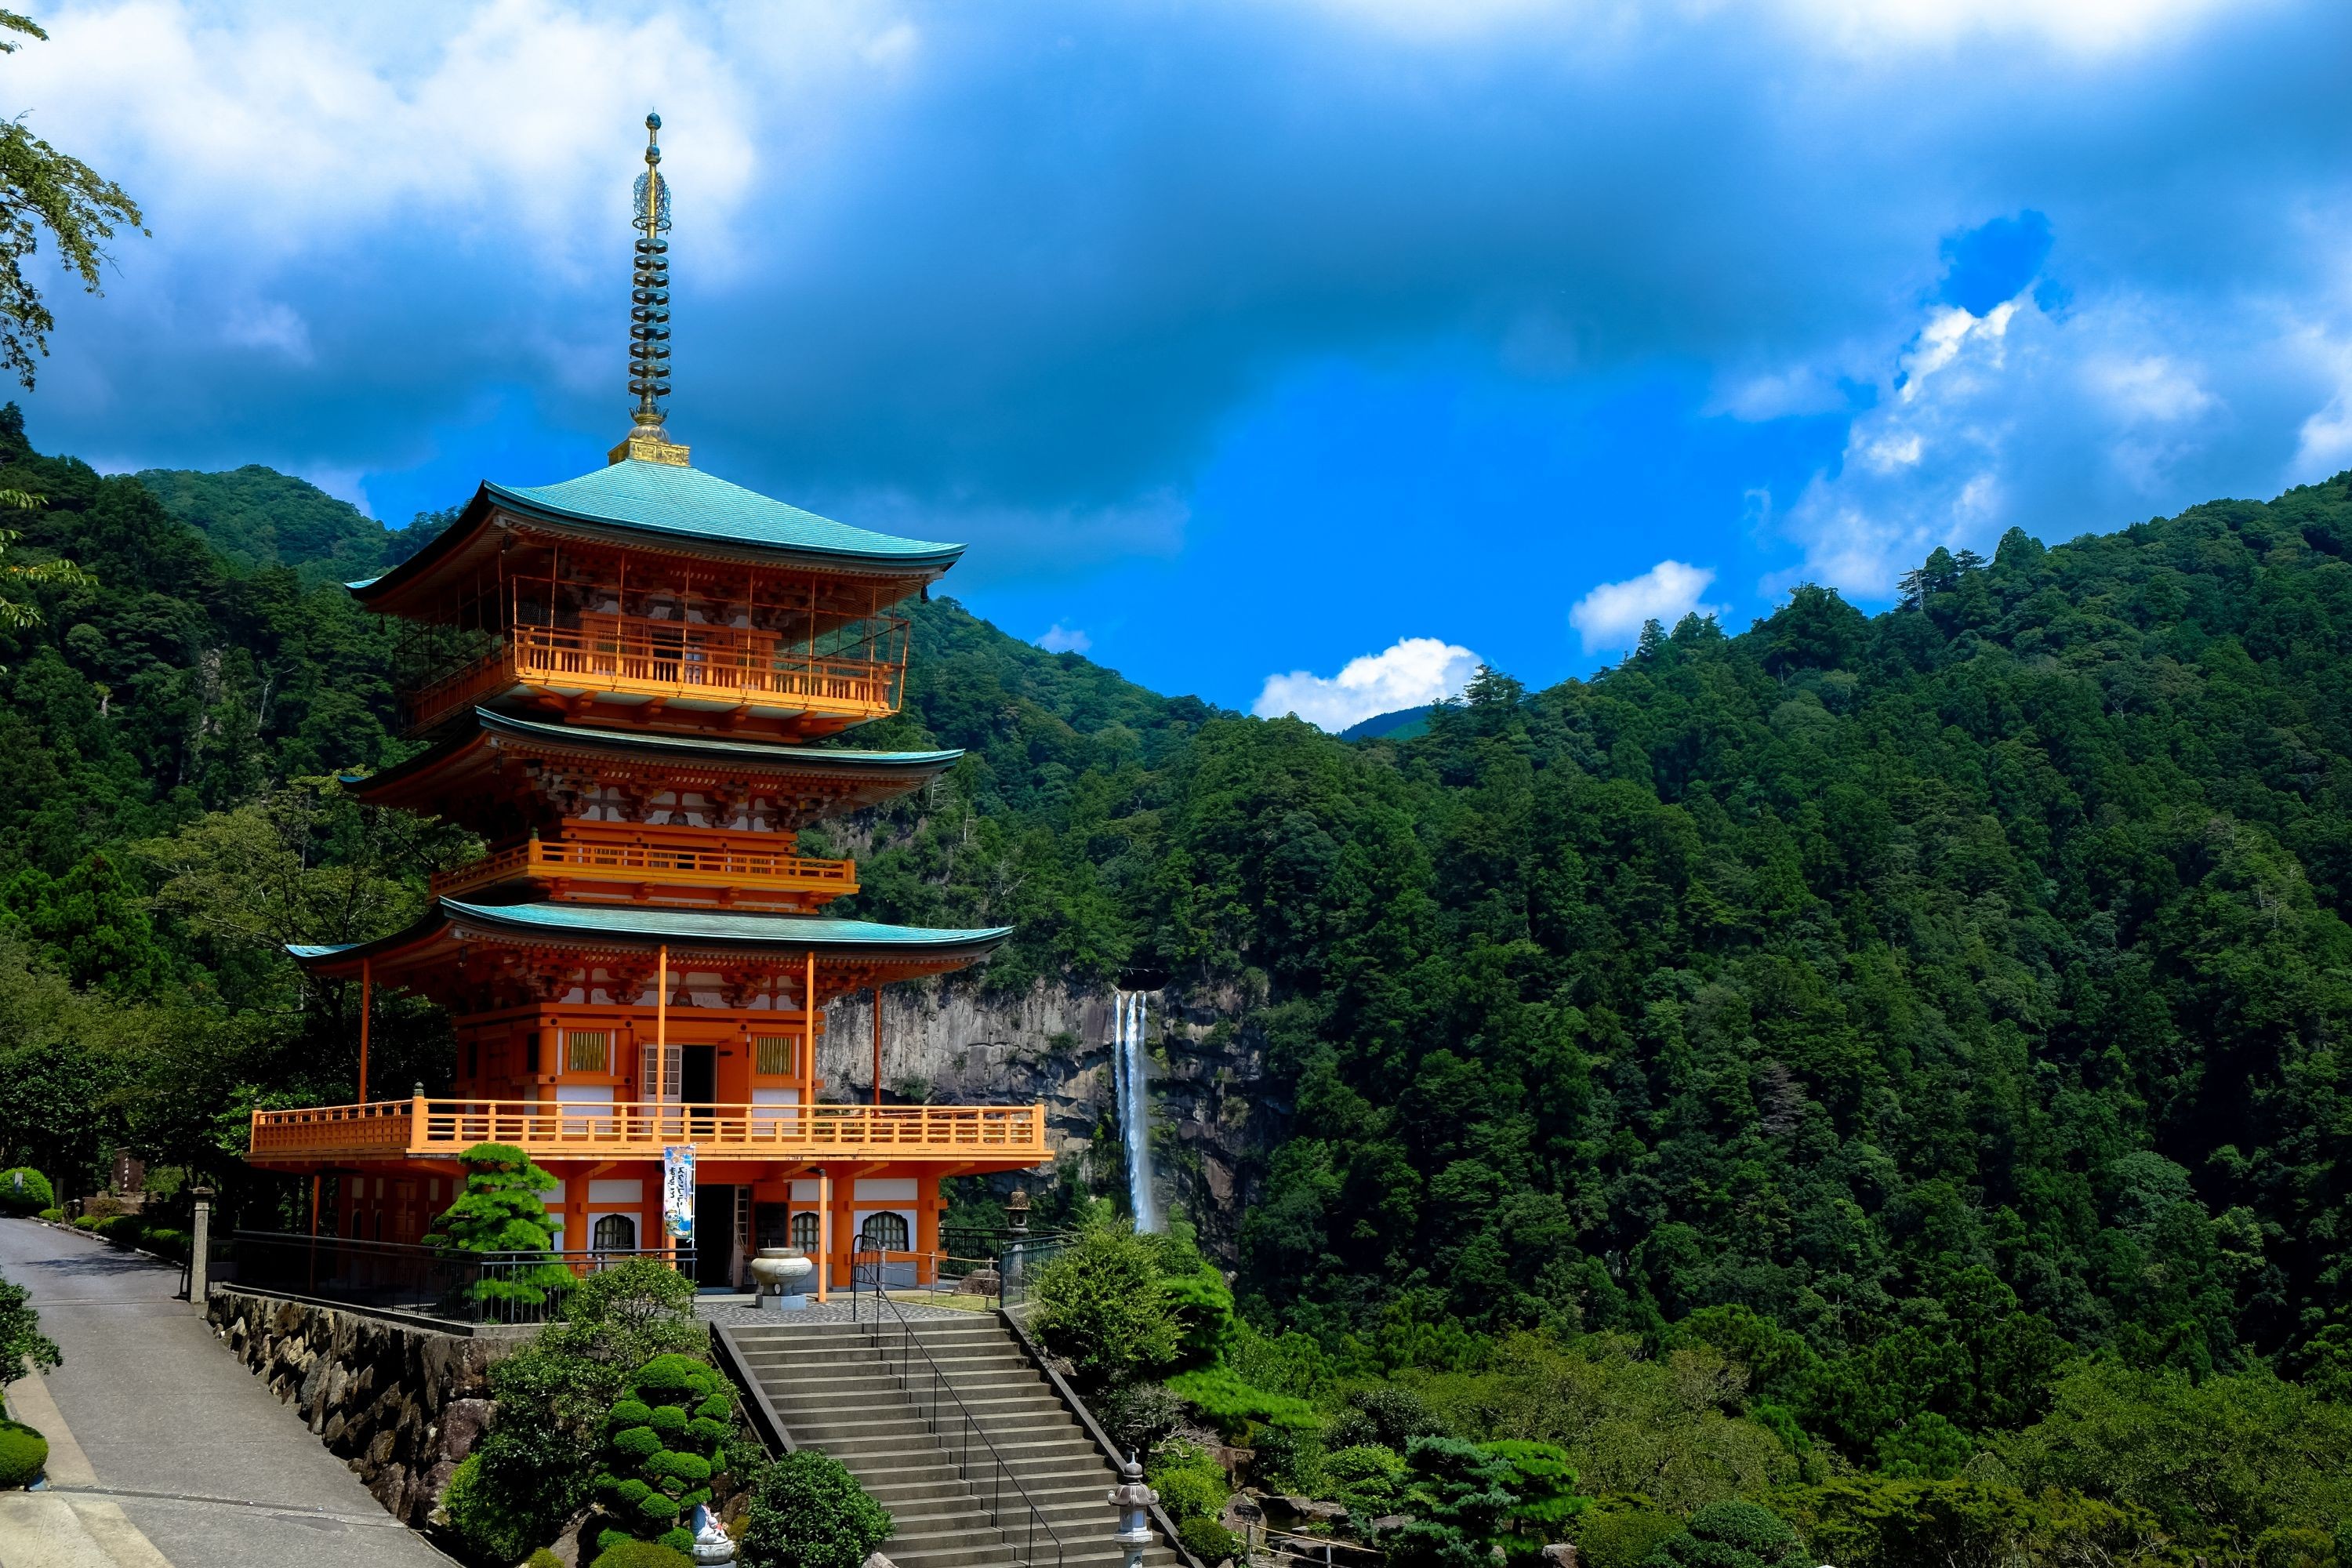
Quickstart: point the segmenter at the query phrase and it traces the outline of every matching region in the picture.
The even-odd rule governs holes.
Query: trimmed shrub
[[[1352,1512],[1368,1519],[1393,1513],[1401,1504],[1406,1468],[1402,1455],[1379,1444],[1360,1444],[1328,1453],[1323,1459],[1322,1472],[1337,1500],[1347,1505]]]
[[[672,1547],[655,1542],[624,1538],[604,1548],[593,1562],[592,1568],[693,1568],[689,1555]],[[533,1568],[538,1568],[534,1555]]]
[[[177,1259],[185,1259],[192,1243],[188,1233],[173,1227],[155,1227],[145,1232],[142,1243],[149,1249]]]
[[[17,1215],[33,1214],[54,1206],[56,1200],[51,1184],[43,1173],[30,1167],[16,1167],[0,1173],[0,1212]]]
[[[1804,1552],[1795,1531],[1773,1511],[1752,1502],[1735,1500],[1705,1505],[1691,1516],[1683,1533],[1664,1541],[1646,1561],[1650,1568],[1811,1568],[1812,1557]]]
[[[564,1568],[562,1561],[551,1548],[541,1547],[534,1550],[524,1564],[522,1568]]]
[[[706,1363],[681,1353],[663,1353],[646,1362],[606,1415],[604,1469],[595,1479],[595,1489],[612,1525],[596,1535],[599,1548],[612,1548],[630,1538],[659,1542],[682,1552],[691,1550],[692,1535],[687,1525],[696,1506],[709,1502],[714,1463],[730,1431],[732,1406],[719,1373]]]
[[[48,1454],[48,1446],[43,1435],[31,1426],[11,1420],[0,1419],[0,1489],[23,1488],[40,1476]]]
[[[1226,1529],[1215,1519],[1196,1517],[1184,1520],[1178,1525],[1178,1537],[1183,1546],[1204,1563],[1212,1565],[1238,1557],[1241,1548],[1239,1538]]]
[[[803,1449],[786,1455],[766,1468],[754,1490],[738,1554],[744,1568],[856,1568],[893,1533],[894,1521],[836,1459],[814,1450]]]
[[[63,1219],[63,1212],[61,1208],[52,1206],[39,1210],[35,1217],[47,1223],[58,1223]]]

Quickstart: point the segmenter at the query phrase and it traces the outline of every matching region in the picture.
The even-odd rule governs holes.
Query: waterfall
[[[1138,1232],[1155,1232],[1160,1228],[1151,1187],[1150,1099],[1145,1039],[1148,1008],[1147,993],[1115,993],[1113,1067],[1115,1097],[1126,1154],[1131,1210]]]

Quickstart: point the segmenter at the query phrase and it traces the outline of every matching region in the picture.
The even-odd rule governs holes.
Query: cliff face
[[[1023,994],[990,996],[970,984],[937,981],[889,988],[883,995],[881,1079],[886,1103],[996,1104],[1044,1101],[1054,1149],[1102,1190],[1124,1190],[1123,1140],[1112,1086],[1113,993],[1041,984]],[[1172,1200],[1197,1226],[1203,1247],[1230,1263],[1240,1217],[1255,1196],[1267,1152],[1279,1138],[1287,1110],[1265,1097],[1265,1048],[1239,993],[1167,991],[1151,994],[1147,1031],[1154,1114],[1153,1164],[1163,1203]],[[863,994],[840,1000],[827,1009],[817,1059],[826,1100],[866,1100],[874,1080],[872,1001]],[[1022,1179],[1007,1174],[995,1184],[1007,1192]]]

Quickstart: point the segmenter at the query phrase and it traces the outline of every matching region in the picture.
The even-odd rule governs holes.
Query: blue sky
[[[1455,689],[1481,658],[1540,685],[1614,659],[1648,616],[1713,611],[1736,628],[1810,578],[1874,605],[1936,544],[1988,546],[2012,524],[2055,540],[2230,495],[2266,496],[2352,465],[2352,7],[2219,0],[1235,0],[1230,4],[583,5],[537,0],[398,9],[138,2],[44,7],[52,38],[0,61],[0,100],[142,199],[153,235],[123,237],[104,299],[60,296],[56,351],[26,407],[35,439],[109,469],[266,463],[302,474],[391,521],[462,499],[480,478],[537,483],[592,468],[625,427],[625,207],[646,107],[659,107],[677,200],[674,432],[710,470],[853,522],[972,544],[947,587],[1014,635],[1080,649],[1155,688],[1339,725]]]

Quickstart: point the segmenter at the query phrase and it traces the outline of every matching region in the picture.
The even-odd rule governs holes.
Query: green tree
[[[1416,1436],[1407,1446],[1402,1502],[1405,1521],[1384,1535],[1389,1562],[1400,1568],[1490,1568],[1493,1551],[1503,1542],[1518,1500],[1508,1488],[1517,1472],[1513,1461],[1456,1438]]]
[[[10,548],[23,539],[22,531],[0,528],[0,584],[25,587],[88,588],[96,586],[96,579],[68,559],[26,563],[9,563],[5,558]],[[37,606],[0,594],[0,629],[23,630],[42,626],[46,617]],[[37,512],[44,504],[41,497],[20,489],[0,488],[0,511]],[[6,289],[5,273],[0,271],[0,293]],[[0,26],[5,26],[7,14],[0,11]],[[0,342],[5,342],[5,326],[0,326]],[[5,220],[0,220],[0,233],[5,233]],[[0,239],[0,252],[5,252],[5,239]],[[6,674],[5,666],[0,666],[0,674]]]
[[[54,318],[23,269],[26,259],[37,252],[44,230],[54,239],[62,263],[93,294],[100,292],[101,268],[110,259],[103,247],[123,225],[145,234],[139,207],[120,186],[31,133],[20,119],[0,121],[0,362],[29,389],[35,383],[36,356],[45,355]],[[0,30],[46,41],[47,35],[27,16],[0,10]],[[0,52],[15,52],[18,43],[0,37]]]
[[[436,1218],[426,1244],[461,1253],[491,1255],[466,1290],[470,1302],[538,1307],[574,1286],[574,1277],[548,1252],[553,1235],[541,1194],[557,1185],[556,1178],[532,1163],[520,1148],[486,1142],[470,1147],[458,1157],[467,1173],[463,1187],[449,1207]]]

